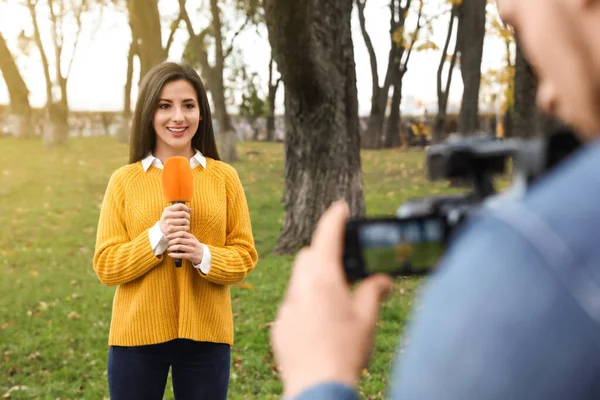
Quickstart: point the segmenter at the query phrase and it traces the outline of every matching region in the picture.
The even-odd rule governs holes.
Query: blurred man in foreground
[[[539,78],[538,103],[543,110],[561,119],[576,129],[586,146],[542,180],[522,199],[506,207],[472,219],[462,232],[427,285],[408,333],[408,346],[399,358],[391,380],[390,396],[394,399],[600,399],[600,143],[596,140],[600,134],[600,0],[496,0],[503,20],[515,28],[527,58]],[[324,214],[314,235],[312,245],[298,254],[289,288],[272,331],[272,343],[282,374],[285,395],[296,399],[357,399],[355,385],[368,358],[380,303],[392,284],[386,276],[375,276],[363,281],[353,293],[345,283],[341,263],[343,229],[348,212],[344,204],[336,203]]]

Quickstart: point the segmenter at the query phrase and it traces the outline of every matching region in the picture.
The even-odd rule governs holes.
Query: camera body
[[[346,226],[343,259],[344,270],[348,281],[353,282],[375,273],[384,273],[394,276],[426,275],[432,271],[444,253],[453,234],[474,210],[484,207],[497,207],[526,193],[532,183],[547,173],[579,147],[580,143],[570,130],[562,129],[548,136],[529,139],[501,139],[481,137],[450,137],[445,143],[429,146],[426,150],[427,179],[466,182],[473,188],[470,192],[461,195],[428,197],[412,200],[399,206],[395,217],[352,219],[347,222]],[[507,173],[509,160],[512,160],[512,186],[505,191],[498,193],[494,185],[494,177]]]

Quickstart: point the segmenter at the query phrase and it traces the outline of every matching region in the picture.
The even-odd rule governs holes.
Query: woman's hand
[[[182,203],[177,203],[165,208],[159,222],[159,226],[164,235],[168,237],[168,235],[179,232],[187,232],[190,228],[190,213],[191,209],[186,205]]]
[[[200,264],[203,261],[204,249],[202,245],[194,235],[186,231],[177,231],[166,236],[169,240],[169,245],[167,249],[169,256],[173,258],[186,259],[196,265]]]

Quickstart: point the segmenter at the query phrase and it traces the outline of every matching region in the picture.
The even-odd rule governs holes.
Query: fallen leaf
[[[238,283],[236,286],[241,289],[247,289],[251,290],[254,289],[253,285],[251,283],[245,282],[241,282],[243,283]]]
[[[1,327],[2,331],[3,330],[7,329],[10,325],[10,323],[8,322],[4,322]]]
[[[77,312],[73,311],[72,312],[68,314],[68,318],[71,319],[80,319],[81,317]]]
[[[31,276],[35,277],[39,276],[39,271],[35,270],[31,270],[30,273]]]

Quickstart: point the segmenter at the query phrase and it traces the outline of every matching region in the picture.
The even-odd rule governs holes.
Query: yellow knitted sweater
[[[109,339],[109,345],[132,346],[160,343],[178,338],[233,344],[233,322],[229,286],[244,279],[256,264],[257,260],[248,208],[243,188],[236,171],[225,163],[207,157],[206,170],[199,166],[193,169],[194,185],[190,232],[202,243],[208,246],[212,257],[209,273],[205,275],[184,259],[182,268],[176,268],[173,259],[166,255],[156,256],[151,247],[148,231],[160,218],[166,205],[162,191],[162,170],[152,166],[145,173],[140,162],[127,165],[114,172],[110,179],[100,213],[93,267],[100,281],[108,286],[118,285],[114,297]]]

